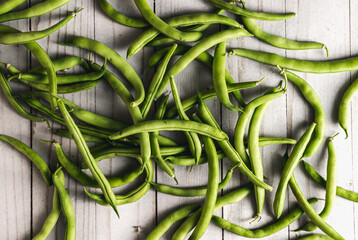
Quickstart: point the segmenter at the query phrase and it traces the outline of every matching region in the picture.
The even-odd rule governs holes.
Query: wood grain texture
[[[258,0],[246,3],[249,9],[268,12],[297,12],[295,17],[285,21],[272,22],[258,21],[259,25],[267,32],[296,40],[311,40],[323,42],[328,46],[331,59],[358,55],[358,2],[353,0],[337,2],[333,0],[268,1]],[[111,209],[93,203],[83,192],[83,187],[66,174],[66,187],[72,200],[76,216],[76,239],[143,239],[164,218],[175,209],[190,203],[203,203],[203,197],[193,198],[174,197],[150,190],[139,202],[118,207],[121,218],[117,218]],[[0,180],[3,185],[0,197],[0,205],[4,208],[0,218],[0,235],[2,239],[29,239],[38,232],[51,208],[53,187],[47,187],[38,171],[27,159],[4,143],[0,142]],[[75,55],[88,59],[90,52],[76,48],[58,45],[74,36],[83,36],[95,39],[116,50],[121,56],[125,57],[127,48],[132,41],[145,30],[126,27],[114,22],[101,11],[98,0],[72,0],[66,5],[46,15],[29,20],[16,21],[8,24],[23,31],[45,29],[73,11],[84,8],[80,14],[63,28],[49,37],[38,42],[53,59],[64,55]],[[62,143],[66,153],[78,164],[82,161],[73,141],[55,136],[52,131],[48,130],[45,123],[31,123],[14,112],[0,91],[0,133],[15,137],[34,148],[49,163],[52,170],[56,169],[56,155],[52,147],[38,141],[42,139],[55,139]],[[313,112],[296,87],[289,83],[287,94],[273,102],[265,114],[261,129],[261,136],[291,137],[297,140],[313,119]],[[356,71],[349,73],[323,74],[325,75],[297,73],[312,85],[321,99],[326,115],[326,138],[341,130],[337,122],[338,104],[345,90],[358,76]],[[358,117],[357,100],[353,100],[351,110],[350,138],[345,139],[341,133],[334,141],[339,158],[338,185],[351,190],[358,190],[358,169],[356,144],[358,131],[355,125]],[[64,97],[88,110],[131,123],[131,118],[123,103],[107,83],[102,82],[94,89],[76,94],[69,94]],[[227,57],[226,67],[236,81],[256,81],[266,75],[266,79],[258,88],[242,91],[246,102],[261,95],[269,88],[277,86],[282,79],[275,67],[268,66],[235,56]],[[215,214],[242,226],[256,228],[275,221],[272,208],[275,190],[267,193],[264,213],[261,222],[252,225],[248,223],[256,213],[253,193],[239,203],[227,206]],[[347,239],[357,239],[358,226],[358,209],[356,204],[337,197],[335,207],[327,222]],[[212,88],[211,70],[194,61],[175,79],[182,99],[193,96],[196,86],[200,89]],[[156,14],[163,18],[189,13],[216,11],[204,0],[191,1],[148,0],[150,5]],[[274,48],[251,37],[228,41],[228,49],[237,47],[272,52],[289,57],[303,59],[326,60],[324,50],[290,51]],[[260,149],[268,183],[276,189],[282,169],[281,158],[285,151],[285,146],[268,146]],[[0,45],[0,62],[9,62],[23,71],[38,64],[23,46],[6,46]],[[205,185],[207,181],[207,165],[195,167],[191,173],[189,167],[176,167],[176,174],[181,187]],[[216,99],[206,102],[215,118],[232,139],[238,114],[225,109]],[[325,191],[304,174],[299,166],[294,173],[306,197],[324,198]],[[134,159],[124,158],[116,158],[103,161],[99,166],[108,177],[122,173],[126,168],[134,165]],[[145,66],[154,49],[146,48],[128,60],[148,87],[153,71],[148,76],[144,76]],[[326,140],[314,156],[306,160],[325,176],[327,153]],[[304,217],[291,226],[266,239],[296,239],[307,234],[291,232],[306,222],[308,218]],[[243,239],[211,224],[202,239]],[[132,16],[141,16],[133,1],[110,1],[112,5],[122,13]],[[62,215],[49,239],[63,239],[66,223]],[[224,194],[248,181],[236,171]],[[160,168],[156,167],[155,181],[175,185],[172,181]],[[284,212],[294,208],[296,202],[292,193],[288,191]],[[128,186],[116,188],[115,193],[122,194],[138,185],[141,179]],[[108,68],[116,74],[134,94],[134,90],[121,74],[108,63]],[[222,176],[233,165],[225,158],[221,164]],[[27,91],[22,85],[10,84],[16,93]],[[175,224],[162,239],[169,239],[179,224]],[[183,143],[185,139],[177,134],[168,134]],[[321,200],[314,208],[319,212],[324,206]],[[221,26],[212,26],[208,33],[216,32]],[[103,63],[102,57],[94,56],[94,61]],[[139,234],[134,226],[142,226],[143,230]],[[52,123],[56,129],[63,128],[57,124]],[[30,0],[32,5],[40,1]],[[233,14],[225,14],[237,19]],[[213,48],[208,51],[213,55]],[[176,56],[171,62],[177,61]],[[170,104],[174,104],[171,97]]]

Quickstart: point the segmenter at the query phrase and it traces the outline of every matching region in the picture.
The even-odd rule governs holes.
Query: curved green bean
[[[213,216],[212,221],[217,225],[222,228],[238,235],[243,236],[249,238],[262,238],[273,234],[285,228],[302,216],[304,212],[300,207],[296,207],[295,209],[291,211],[284,217],[280,219],[276,222],[265,227],[258,229],[252,230],[246,229],[230,222],[217,216]],[[314,198],[308,201],[308,205],[314,205],[318,200]]]
[[[316,125],[316,123],[312,123],[301,137],[293,149],[290,156],[286,162],[284,166],[279,184],[277,188],[273,204],[274,212],[277,218],[281,216],[284,206],[287,186],[292,176],[293,176],[294,170],[300,161],[309,142]]]
[[[7,45],[18,44],[22,44],[41,39],[55,32],[64,26],[71,20],[80,12],[84,9],[80,9],[80,10],[70,14],[70,15],[65,18],[56,24],[46,29],[38,31],[23,32],[9,33],[1,33],[0,36],[0,43],[3,44]],[[0,17],[1,19],[1,14]]]
[[[339,106],[338,117],[338,121],[341,127],[344,131],[346,135],[346,138],[348,138],[348,129],[350,118],[350,103],[355,95],[358,88],[358,79],[356,79],[348,88],[345,92],[342,98]]]
[[[60,57],[52,61],[56,72],[63,70],[65,71],[70,68],[80,65],[86,69],[86,70],[90,70],[90,68],[87,62],[87,61],[80,57],[76,56],[66,55],[67,56]],[[47,73],[45,69],[40,65],[29,70],[27,73],[40,74],[45,74]],[[20,72],[16,73],[19,74]]]
[[[0,15],[2,15],[12,10],[26,1],[27,0],[6,0],[1,3],[0,4]]]

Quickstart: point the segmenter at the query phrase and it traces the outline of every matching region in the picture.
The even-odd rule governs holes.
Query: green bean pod
[[[41,2],[31,6],[31,7],[21,10],[9,12],[5,14],[0,15],[0,23],[5,22],[21,19],[33,18],[34,17],[43,15],[52,11],[68,3],[71,0],[47,0],[42,2]]]
[[[159,66],[158,67],[156,72],[151,81],[150,85],[146,94],[146,97],[141,106],[141,111],[144,119],[146,118],[151,106],[155,96],[158,88],[162,80],[170,60],[173,54],[177,47],[177,44],[174,44],[170,49]]]
[[[248,36],[253,36],[244,29],[231,29],[216,33],[204,39],[197,44],[191,48],[180,58],[177,61],[166,73],[160,86],[157,93],[156,98],[160,97],[169,83],[169,77],[171,76],[175,77],[177,75],[186,68],[186,66],[190,63],[199,55],[216,44],[230,39],[243,37]]]
[[[183,166],[192,166],[198,164],[203,164],[207,163],[207,156],[203,155],[202,155],[197,163],[196,162],[193,156],[169,156],[164,159],[164,161],[168,161],[176,165]],[[222,151],[218,151],[217,154],[218,159],[220,160],[226,157],[224,153]]]
[[[235,14],[252,18],[262,20],[270,21],[274,21],[283,20],[291,18],[295,16],[295,13],[281,14],[272,14],[268,13],[251,11],[246,9],[241,8],[235,5],[230,3],[223,0],[209,0],[210,3],[214,6],[221,9],[224,9]]]
[[[322,104],[317,94],[311,86],[303,79],[293,73],[288,71],[284,71],[288,79],[298,87],[307,101],[309,102],[313,109],[315,114],[314,120],[316,123],[315,131],[308,145],[302,158],[306,158],[310,157],[317,151],[321,144],[324,138],[325,132],[325,116]]]
[[[196,163],[198,162],[202,153],[202,146],[198,134],[189,131],[184,133],[187,140],[189,147],[189,149],[192,155],[195,159]],[[170,83],[172,91],[173,98],[178,111],[179,119],[188,121],[190,120],[188,116],[186,114],[183,108],[179,94],[178,90],[176,86],[175,81],[173,77],[170,77]]]
[[[296,144],[296,140],[288,138],[284,138],[270,137],[259,137],[259,147],[267,146],[271,145],[280,144],[292,144],[290,145]],[[244,145],[245,143],[245,148],[247,148],[248,144],[245,140]]]
[[[280,219],[276,222],[265,227],[253,230],[250,230],[237,225],[230,222],[217,216],[213,216],[212,221],[218,226],[238,235],[243,236],[247,238],[262,238],[273,234],[287,227],[292,223],[302,216],[304,212],[300,207],[297,207],[291,211],[284,217]],[[314,205],[318,200],[314,198],[308,201],[308,205]]]
[[[57,72],[62,70],[65,71],[70,68],[80,65],[81,66],[87,70],[90,70],[90,68],[87,62],[87,61],[80,57],[76,56],[66,55],[67,56],[60,57],[51,61],[53,62],[55,71]],[[45,69],[40,65],[29,70],[27,73],[40,74],[45,74],[47,73]],[[20,72],[16,73],[19,74]]]
[[[308,163],[304,161],[302,161],[304,168],[307,174],[316,182],[322,186],[326,188],[326,180]],[[336,194],[341,197],[347,199],[351,201],[358,202],[358,193],[345,189],[341,187],[337,186],[336,190]]]
[[[3,44],[7,45],[18,44],[22,44],[41,39],[50,35],[51,34],[55,32],[64,26],[71,20],[81,11],[84,9],[80,9],[80,10],[70,14],[70,15],[65,18],[56,24],[46,29],[39,31],[22,32],[12,33],[1,33],[0,36],[0,43]],[[1,14],[0,17],[1,19]]]
[[[253,50],[241,49],[232,49],[229,54],[230,55],[234,54],[240,56],[254,60],[263,63],[275,66],[279,65],[281,68],[302,72],[315,73],[319,74],[328,73],[333,73],[349,71],[358,70],[358,57],[349,58],[337,60],[325,61],[317,61],[299,60],[290,58],[286,58],[273,53],[263,52]]]
[[[124,129],[109,136],[109,140],[115,140],[123,138],[132,135],[144,132],[169,131],[189,131],[197,133],[204,136],[207,136],[219,141],[227,140],[228,136],[222,131],[209,125],[195,122],[194,121],[180,120],[147,120],[149,121],[144,121],[128,127]]]
[[[26,1],[27,0],[7,0],[3,1],[0,5],[0,15],[2,15],[12,10]]]
[[[217,211],[226,205],[236,203],[240,201],[247,196],[251,192],[253,188],[251,184],[247,184],[229,193],[217,198],[214,209],[214,212]],[[196,225],[201,215],[202,209],[199,209],[193,214],[185,220],[173,235],[171,240],[183,240],[186,236]]]
[[[194,25],[199,24],[208,24],[219,23],[228,25],[237,28],[241,28],[242,26],[234,20],[227,17],[215,14],[203,13],[198,14],[194,14],[184,15],[176,17],[171,18],[167,20],[167,24],[172,27],[177,27],[181,26],[181,27]],[[155,39],[155,37],[159,35],[161,31],[154,28],[150,28],[138,37],[129,47],[127,51],[127,59],[138,52],[151,41]],[[190,42],[194,42],[200,40],[203,35],[201,32],[194,31],[189,33],[194,36],[191,38]],[[171,38],[175,40],[179,39]]]
[[[348,88],[345,92],[341,100],[339,107],[338,116],[338,120],[339,124],[344,131],[346,135],[346,138],[348,138],[348,129],[350,118],[350,103],[355,95],[358,89],[358,79],[356,79]]]
[[[102,43],[95,40],[83,37],[74,37],[65,44],[62,45],[68,46],[79,47],[93,52],[109,60],[124,76],[132,85],[136,92],[136,100],[131,103],[132,108],[133,107],[137,106],[142,103],[145,97],[145,92],[142,81],[131,65],[127,62],[115,51]]]
[[[129,17],[121,13],[120,13],[116,10],[109,4],[107,0],[99,0],[101,8],[105,13],[105,14],[115,21],[121,24],[129,27],[140,28],[147,27],[149,24],[146,20],[141,18],[137,18]]]
[[[294,170],[300,161],[309,142],[316,125],[316,123],[312,123],[301,137],[293,149],[290,156],[286,162],[284,166],[279,184],[277,188],[273,204],[274,212],[277,218],[281,216],[284,206],[287,186],[290,180],[291,176],[293,176]]]
[[[68,111],[64,103],[58,98],[58,105],[65,121],[66,125],[73,136],[76,144],[84,160],[89,167],[90,171],[99,185],[104,194],[106,201],[112,206],[118,217],[119,215],[115,203],[115,196],[109,183],[103,173],[98,166],[93,157],[79,129],[73,120]]]
[[[67,223],[65,235],[65,239],[68,240],[75,240],[76,231],[75,228],[76,227],[75,222],[75,216],[71,200],[65,188],[64,183],[64,178],[63,173],[59,167],[52,176],[53,182],[58,192],[59,197],[60,199],[62,212],[63,212],[66,218],[66,223]]]
[[[186,217],[200,207],[199,205],[187,205],[171,213],[156,226],[150,233],[146,238],[146,240],[159,240],[162,235],[176,222]]]
[[[43,178],[50,187],[52,184],[52,174],[46,162],[41,158],[39,154],[25,144],[18,140],[12,137],[2,134],[0,134],[0,140],[5,142],[9,144],[15,148],[18,151],[25,155],[31,162],[35,164],[35,165],[39,170],[40,171]]]
[[[328,236],[324,235],[317,234],[313,234],[313,235],[306,236],[298,239],[299,240],[334,240],[334,239]]]
[[[335,148],[333,142],[333,140],[335,136],[334,136],[329,139],[327,146],[328,148],[327,177],[326,188],[325,202],[325,204],[324,208],[319,215],[320,215],[323,220],[326,220],[330,214],[334,206],[335,201],[337,184],[336,185],[337,179],[337,156]],[[313,231],[318,228],[311,222],[309,222],[303,227],[299,230],[309,231]]]
[[[156,191],[167,194],[176,196],[185,197],[193,197],[202,196],[206,195],[207,191],[207,187],[184,188],[177,187],[173,187],[168,185],[151,182],[151,184]],[[233,169],[237,166],[235,166],[228,171],[222,182],[219,183],[218,187],[218,191],[222,190],[230,181],[233,173]]]

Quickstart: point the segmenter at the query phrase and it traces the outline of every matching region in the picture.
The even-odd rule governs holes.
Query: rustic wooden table
[[[345,1],[325,0],[259,1],[247,2],[248,8],[260,11],[285,13],[290,12],[298,13],[295,17],[286,21],[258,22],[265,31],[296,40],[311,40],[323,42],[328,46],[330,53],[329,60],[358,55],[358,1],[350,0]],[[184,198],[165,195],[151,190],[138,202],[118,207],[121,218],[117,218],[112,209],[95,204],[83,193],[83,187],[70,178],[66,176],[66,186],[72,200],[76,216],[76,231],[77,239],[142,239],[170,212],[189,203],[201,203],[203,198]],[[2,209],[0,216],[0,239],[29,239],[37,233],[50,210],[53,188],[47,187],[38,171],[28,160],[4,143],[0,142],[0,180],[1,184],[0,205]],[[49,14],[38,18],[13,22],[8,24],[24,31],[43,29],[55,23],[69,12],[85,8],[76,18],[59,31],[38,42],[53,58],[65,55],[78,55],[88,59],[89,52],[59,45],[75,35],[93,38],[102,42],[116,50],[121,56],[125,56],[127,47],[143,31],[122,26],[112,21],[101,10],[97,0],[73,0],[66,5]],[[296,87],[289,83],[287,94],[271,104],[264,118],[260,135],[299,138],[305,129],[313,121],[313,112]],[[43,139],[58,139],[72,159],[81,161],[74,142],[56,136],[48,130],[45,123],[32,123],[24,119],[13,110],[1,92],[0,97],[0,133],[10,135],[30,145],[43,156],[54,170],[56,163],[56,157],[52,147],[39,141]],[[338,105],[344,91],[357,76],[357,72],[318,75],[298,73],[312,85],[320,97],[325,111],[327,124],[326,138],[339,131],[343,133],[337,122]],[[357,104],[353,101],[351,131],[348,140],[341,134],[335,140],[338,156],[338,185],[351,190],[358,190],[358,167],[356,141],[358,130],[354,123],[358,118]],[[86,109],[118,119],[130,120],[124,105],[108,85],[103,82],[94,89],[76,94],[70,94],[65,97]],[[276,86],[282,79],[275,68],[238,57],[234,56],[227,59],[227,68],[236,81],[254,81],[266,76],[266,80],[257,88],[244,92],[244,97],[249,100],[262,93],[269,87]],[[272,206],[275,191],[267,194],[265,209],[262,221],[251,226],[247,223],[254,217],[255,207],[252,195],[239,203],[227,206],[215,214],[246,227],[259,227],[274,221]],[[334,209],[327,222],[348,240],[358,239],[358,205],[338,197]],[[205,0],[148,0],[158,16],[166,17],[188,13],[215,11]],[[210,71],[198,63],[192,63],[176,79],[182,99],[193,95],[197,86],[201,89],[212,87]],[[288,51],[274,48],[252,38],[244,38],[230,41],[228,47],[237,47],[274,52],[283,56],[302,59],[325,60],[325,52],[321,50],[299,51]],[[285,146],[269,146],[262,148],[261,152],[267,181],[272,186],[277,186],[281,169],[281,157],[285,150]],[[24,70],[39,63],[21,46],[8,46],[0,45],[0,61],[7,62]],[[207,177],[207,165],[196,167],[190,173],[188,167],[176,167],[176,173],[181,186],[205,185]],[[217,100],[210,100],[208,105],[224,130],[232,137],[238,114],[222,107]],[[306,197],[314,197],[324,198],[325,191],[306,176],[300,166],[295,173]],[[147,85],[150,78],[143,76],[148,57],[154,52],[152,48],[147,48],[128,60],[143,79]],[[132,159],[114,159],[104,161],[99,165],[108,176],[120,173],[125,165],[131,165]],[[326,145],[322,145],[317,153],[308,160],[321,174],[325,175],[327,154]],[[211,224],[202,239],[244,239]],[[308,219],[303,216],[298,222],[274,235],[264,239],[296,239],[304,234],[291,231]],[[139,14],[132,0],[112,1],[113,6],[121,12],[133,16]],[[64,239],[65,221],[62,216],[48,239]],[[236,172],[230,184],[224,189],[223,193],[227,192],[246,181]],[[163,171],[157,169],[155,176],[156,181],[173,184]],[[286,211],[297,204],[291,192],[287,192]],[[221,164],[223,176],[231,164],[225,159]],[[16,93],[23,92],[27,89],[14,83],[13,88]],[[116,189],[117,194],[133,187],[132,186]],[[315,207],[317,211],[321,210],[324,203],[320,201]],[[170,230],[163,239],[169,239],[174,230]],[[139,234],[134,226],[142,226],[143,230]],[[217,30],[218,26],[213,26],[212,31]],[[104,61],[96,56],[98,62]],[[30,0],[31,4],[39,1]],[[55,124],[55,128],[61,127]]]

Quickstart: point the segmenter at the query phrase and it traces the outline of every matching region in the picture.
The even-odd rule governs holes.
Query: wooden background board
[[[329,60],[358,55],[358,2],[353,0],[341,1],[328,0],[274,1],[258,0],[246,3],[249,9],[270,12],[296,12],[296,17],[285,21],[271,22],[257,21],[265,31],[295,40],[313,40],[325,43],[330,50]],[[139,202],[118,207],[121,218],[117,218],[112,209],[95,204],[86,197],[80,184],[67,176],[66,183],[76,214],[76,239],[142,239],[170,212],[189,203],[201,203],[203,198],[184,198],[169,196],[150,190]],[[52,189],[47,187],[36,168],[31,165],[28,160],[4,143],[0,142],[0,180],[2,187],[0,198],[2,209],[0,216],[0,239],[28,239],[39,231],[45,218],[51,209]],[[124,57],[128,46],[143,30],[124,27],[114,22],[101,11],[97,0],[72,0],[71,2],[47,15],[29,20],[14,21],[8,24],[23,31],[43,29],[53,24],[70,12],[84,8],[81,13],[61,30],[38,42],[52,58],[67,55],[78,55],[88,59],[89,51],[58,45],[75,35],[93,38],[106,44]],[[350,137],[345,140],[337,121],[338,105],[344,91],[357,76],[357,72],[318,75],[298,73],[313,86],[321,100],[325,111],[327,127],[326,138],[337,132],[341,132],[334,142],[338,153],[338,185],[351,190],[358,190],[358,169],[356,144],[358,131],[354,123],[358,116],[357,104],[353,102],[351,112]],[[296,87],[289,83],[287,94],[273,102],[265,115],[261,129],[261,136],[286,136],[298,139],[313,119],[313,112]],[[74,142],[54,136],[53,132],[48,130],[45,123],[31,123],[21,117],[13,110],[0,91],[0,133],[10,135],[33,147],[55,169],[56,159],[53,148],[38,140],[55,138],[62,143],[64,148],[71,158],[81,160]],[[65,97],[86,109],[131,123],[130,117],[119,97],[103,82],[94,89]],[[266,80],[258,87],[242,93],[247,101],[263,93],[267,88],[276,86],[282,79],[275,68],[238,57],[227,58],[227,68],[236,81],[254,81],[266,76]],[[274,193],[267,194],[264,216],[260,223],[251,226],[247,223],[254,217],[255,209],[252,195],[239,203],[227,206],[215,214],[245,227],[259,227],[274,221],[272,206]],[[327,222],[347,239],[358,239],[358,211],[356,204],[338,197],[333,211]],[[195,62],[175,78],[182,99],[193,95],[197,86],[201,89],[212,87],[210,70]],[[214,8],[209,5],[206,0],[154,0],[149,0],[150,5],[159,16],[166,17],[195,12],[213,12]],[[275,52],[283,56],[302,59],[326,60],[324,50],[292,51],[276,49],[252,38],[243,38],[229,41],[228,48],[237,47]],[[285,146],[270,146],[260,149],[268,183],[277,186],[281,169],[281,157],[285,150]],[[0,45],[0,61],[10,63],[24,71],[38,63],[22,46],[8,46]],[[207,180],[207,166],[203,165],[190,172],[188,167],[176,167],[176,173],[181,186],[203,185]],[[224,130],[232,137],[238,115],[223,108],[217,100],[210,100],[208,106]],[[307,178],[301,167],[294,173],[306,197],[324,198],[325,190]],[[146,48],[128,60],[142,78],[147,87],[149,78],[144,76],[146,61],[155,49]],[[115,159],[103,161],[99,166],[108,176],[117,174],[129,165],[133,165],[133,159]],[[308,160],[321,174],[325,175],[327,154],[326,139],[317,153]],[[243,239],[211,224],[202,239]],[[296,239],[303,234],[292,231],[308,219],[304,216],[299,222],[266,239]],[[139,12],[132,1],[111,1],[112,5],[122,13],[139,17]],[[66,220],[62,217],[48,239],[63,239]],[[228,192],[246,181],[236,171],[233,178],[223,192]],[[155,181],[173,184],[161,170],[156,170]],[[285,211],[296,206],[294,197],[289,191]],[[223,176],[231,164],[225,159],[221,164]],[[13,83],[14,92],[21,93],[28,89]],[[134,184],[114,190],[118,193],[133,188]],[[324,203],[320,201],[314,208],[321,211]],[[174,230],[170,229],[163,239],[169,239]],[[135,226],[143,226],[141,233],[136,232]],[[32,5],[40,1],[31,0],[27,3]],[[95,56],[95,61],[102,62],[101,58]],[[211,31],[217,31],[218,26],[213,26]]]

